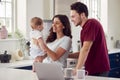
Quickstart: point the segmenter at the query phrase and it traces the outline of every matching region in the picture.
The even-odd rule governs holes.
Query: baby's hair
[[[41,18],[37,17],[33,17],[31,20],[31,24],[32,23],[36,26],[43,24],[43,22]],[[34,30],[34,26],[30,26],[33,28]]]

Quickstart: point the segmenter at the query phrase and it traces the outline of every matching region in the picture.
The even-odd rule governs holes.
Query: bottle
[[[8,32],[5,26],[1,26],[3,27],[0,29],[0,39],[6,39],[8,36]]]
[[[116,40],[116,48],[119,48],[120,50],[120,40]]]
[[[78,51],[80,51],[81,45],[80,46],[80,41],[78,39],[77,44]]]

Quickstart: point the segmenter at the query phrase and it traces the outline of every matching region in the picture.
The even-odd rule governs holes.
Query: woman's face
[[[60,20],[59,21],[59,17],[58,19],[57,17],[53,19],[52,28],[53,26],[53,32],[62,32],[64,27]]]

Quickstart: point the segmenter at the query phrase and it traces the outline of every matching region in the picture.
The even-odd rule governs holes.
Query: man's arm
[[[88,54],[93,43],[92,41],[86,41],[83,43],[83,47],[81,48],[79,56],[78,61],[76,68],[77,69],[75,70],[80,69],[83,67],[88,56]]]

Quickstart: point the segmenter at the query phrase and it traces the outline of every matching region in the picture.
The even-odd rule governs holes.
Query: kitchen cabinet
[[[33,65],[29,66],[17,67],[14,69],[21,69],[28,70],[32,70],[32,66]]]
[[[109,77],[115,77],[120,78],[120,52],[115,52],[117,53],[113,53],[109,54],[110,64],[111,69],[109,75]]]
[[[55,0],[54,4],[55,2],[54,7],[55,5],[55,12],[54,10],[55,14],[54,12],[55,16],[57,14],[64,14],[68,16],[69,18],[70,16],[70,5],[73,3],[78,1],[76,0],[66,0],[68,1],[64,0]],[[64,3],[64,4],[63,5],[63,3]]]
[[[19,69],[28,70],[32,70],[32,67],[34,60],[20,60],[22,61],[18,61],[7,63],[0,63],[0,68],[6,68]]]

